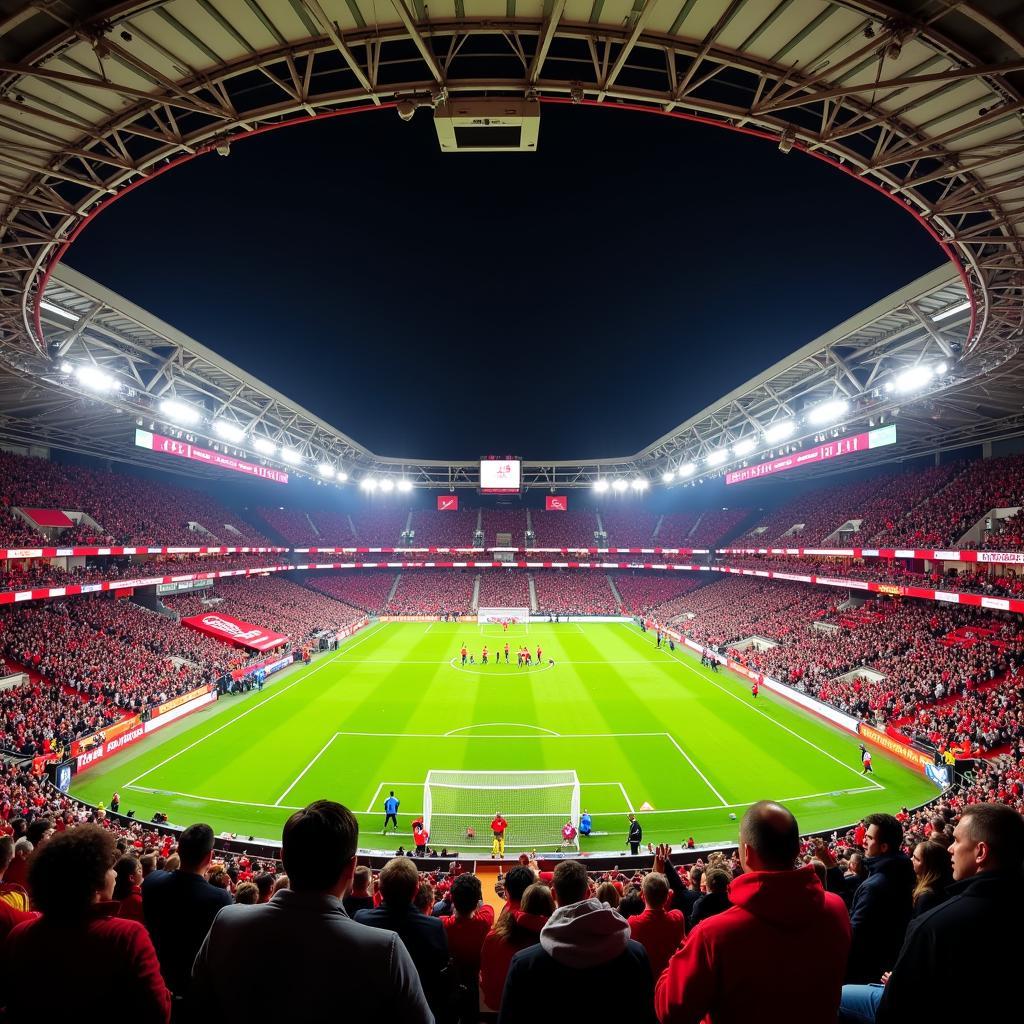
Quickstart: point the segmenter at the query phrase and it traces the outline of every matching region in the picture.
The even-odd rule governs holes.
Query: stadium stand
[[[371,571],[366,571],[331,574],[315,572],[304,574],[301,578],[303,584],[346,604],[372,614],[384,614],[387,600],[396,577],[395,572]]]
[[[610,509],[601,511],[600,516],[602,525],[607,536],[607,546],[624,547],[650,547],[654,544],[652,538],[659,519],[657,515],[637,510],[622,510]]]
[[[411,527],[413,531],[412,546],[421,547],[441,547],[472,546],[479,513],[477,509],[461,508],[453,511],[439,511],[431,509],[414,509],[412,513]]]
[[[499,546],[498,534],[506,534],[510,536],[509,546],[524,547],[527,520],[525,510],[519,509],[500,509],[484,508],[482,514],[482,527],[484,535],[485,546]]]
[[[387,509],[366,510],[350,516],[355,528],[356,545],[361,546],[398,546],[402,544],[401,534],[405,528],[409,513],[408,508],[385,508]]]
[[[475,574],[468,571],[416,570],[402,573],[395,593],[387,608],[388,614],[437,616],[447,611],[463,615],[469,612],[473,594]]]
[[[525,573],[513,570],[491,570],[480,573],[479,605],[485,607],[530,607],[529,577]]]
[[[0,452],[0,507],[9,511],[14,508],[39,508],[86,514],[99,525],[95,529],[82,522],[73,532],[54,528],[55,537],[63,543],[110,543],[134,545],[194,545],[199,544],[266,545],[271,542],[255,528],[203,492],[116,473],[98,471]],[[0,547],[17,547],[30,543],[24,530],[9,514],[0,517]],[[33,530],[31,543],[38,545],[42,535]],[[207,533],[190,529],[189,523],[199,523]]]
[[[594,571],[574,572],[563,570],[543,570],[533,573],[539,614],[580,615],[606,614],[618,614],[618,606],[605,575]]]
[[[751,516],[751,510],[746,508],[723,508],[705,511],[688,538],[686,546],[694,548],[711,548],[730,539],[741,526]]]
[[[540,510],[532,510],[531,519],[534,535],[533,544],[538,547],[591,547],[597,544],[594,534],[597,529],[597,520],[594,512],[560,512]]]
[[[259,506],[257,512],[275,534],[288,545],[303,546],[330,546],[330,542],[325,540],[317,533],[310,520],[309,514],[301,509]]]
[[[615,573],[612,577],[622,599],[624,612],[633,615],[653,615],[666,622],[675,616],[675,601],[691,593],[706,582],[705,578],[687,573]]]
[[[689,538],[702,515],[699,511],[666,514],[662,518],[654,542],[659,547],[692,547]]]
[[[309,516],[318,534],[317,546],[328,547],[337,547],[356,546],[356,538],[353,532],[350,518],[347,514],[328,510],[310,512]]]

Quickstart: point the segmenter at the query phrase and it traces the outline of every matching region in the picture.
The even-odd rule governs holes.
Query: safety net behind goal
[[[568,845],[563,842],[562,830],[568,821],[578,828],[580,808],[580,787],[576,772],[571,770],[510,772],[487,772],[430,770],[424,786],[424,822],[430,834],[429,843],[434,848],[446,847],[458,850],[491,850],[493,836],[490,823],[499,812],[508,823],[505,838],[507,851],[553,850],[560,848],[577,848],[577,839]]]

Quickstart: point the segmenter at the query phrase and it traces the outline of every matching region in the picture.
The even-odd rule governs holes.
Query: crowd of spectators
[[[544,548],[582,548],[598,546],[595,536],[598,526],[594,512],[531,510],[530,518],[534,535],[532,546]]]
[[[751,510],[747,508],[721,508],[705,511],[688,538],[687,546],[692,548],[713,549],[716,545],[729,541],[737,531],[751,516]]]
[[[677,572],[638,572],[618,573],[611,576],[623,602],[623,611],[630,615],[654,615],[661,621],[666,622],[675,617],[675,602],[691,593],[706,582],[703,575]]]
[[[446,612],[464,615],[469,612],[473,596],[475,572],[463,570],[414,570],[401,574],[395,593],[387,607],[387,613],[392,615],[437,616]]]
[[[312,511],[309,516],[318,534],[317,544],[309,546],[332,547],[346,547],[359,546],[353,529],[352,522],[348,514],[332,510]]]
[[[483,571],[480,575],[478,605],[482,607],[531,607],[529,577],[523,571],[498,569]]]
[[[693,547],[689,538],[702,515],[699,510],[690,512],[672,513],[663,516],[654,539],[654,545],[661,547]]]
[[[977,546],[982,549],[991,550],[1016,551],[1024,547],[1024,510],[1019,510],[1011,516],[996,520],[993,524],[993,530],[984,531],[980,542]]]
[[[395,572],[366,570],[364,571],[346,571],[334,574],[319,572],[310,572],[303,575],[303,584],[330,597],[368,613],[377,615],[384,614],[388,598],[396,577]]]
[[[403,545],[402,534],[406,527],[409,515],[408,508],[377,508],[372,511],[368,510],[354,514],[350,517],[355,529],[356,546],[392,547]]]
[[[0,452],[0,510],[6,512],[15,507],[51,509],[85,513],[100,526],[97,531],[83,524],[74,530],[53,528],[55,541],[62,544],[188,545],[218,543],[233,545],[266,545],[270,543],[258,530],[202,491],[113,472],[94,470]],[[43,536],[36,532],[30,543],[9,513],[0,515],[0,547],[40,546]],[[189,528],[192,522],[199,523],[207,533]]]
[[[580,615],[615,615],[620,611],[606,575],[595,571],[541,570],[533,573],[539,614]]]
[[[481,520],[485,547],[504,546],[524,547],[527,521],[525,509],[483,508]],[[503,538],[499,544],[498,535],[507,535],[511,538],[507,541]]]
[[[622,509],[605,508],[600,513],[601,524],[607,537],[607,544],[601,546],[616,547],[654,547],[653,534],[659,520],[659,516],[636,508]]]
[[[294,508],[260,506],[256,510],[259,515],[276,535],[289,546],[330,546],[331,542],[322,538],[317,532],[310,520],[309,514],[303,510]]]
[[[449,511],[417,508],[412,511],[411,527],[413,534],[411,546],[420,547],[463,547],[472,546],[477,525],[479,513],[477,509],[462,508]]]

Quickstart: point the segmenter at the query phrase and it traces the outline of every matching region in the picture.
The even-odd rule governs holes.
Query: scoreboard
[[[521,490],[521,459],[509,456],[497,457],[489,456],[480,459],[480,494],[519,494]]]

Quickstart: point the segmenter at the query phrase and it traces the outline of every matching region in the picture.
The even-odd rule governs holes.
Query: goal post
[[[580,810],[580,783],[575,770],[525,771],[508,772],[429,770],[424,787],[424,823],[430,834],[430,846],[460,850],[490,850],[493,837],[489,826],[497,812],[507,820],[506,849],[524,852],[534,850],[578,849],[578,837],[568,846],[563,843],[562,829],[568,820],[578,829]]]
[[[526,607],[478,607],[478,623],[482,625],[502,625],[503,623],[528,624],[530,617],[530,609]]]

